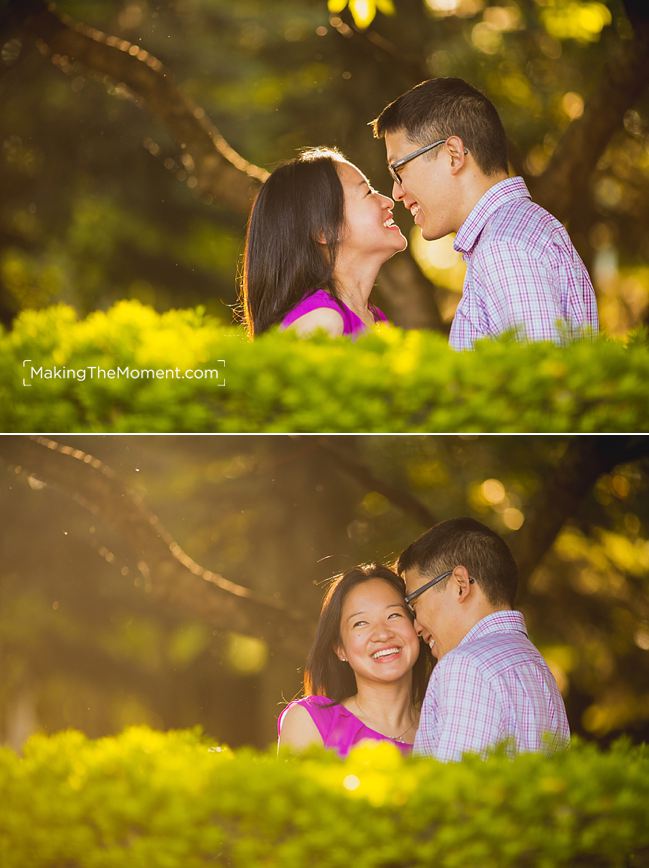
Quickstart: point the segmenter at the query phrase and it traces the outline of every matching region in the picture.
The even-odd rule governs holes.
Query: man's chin
[[[421,229],[421,233],[424,240],[429,241],[435,241],[440,239],[444,237],[447,233],[441,233],[441,232],[429,229],[424,226]]]

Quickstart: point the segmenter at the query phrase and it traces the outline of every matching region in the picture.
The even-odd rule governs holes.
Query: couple
[[[336,751],[342,758],[362,739],[387,740],[403,752],[429,756],[445,761],[459,761],[465,752],[482,752],[506,739],[514,751],[539,751],[545,744],[552,749],[567,744],[570,736],[564,704],[555,681],[541,654],[528,639],[523,615],[513,609],[518,569],[503,538],[472,518],[444,520],[427,531],[400,555],[396,574],[382,565],[359,566],[333,581],[325,597],[316,636],[305,667],[304,697],[290,703],[279,716],[279,745],[299,750],[316,743]],[[437,661],[429,680],[429,655],[420,652],[420,635]]]
[[[522,177],[508,177],[506,136],[496,109],[484,95],[459,78],[437,78],[420,83],[388,105],[372,123],[375,137],[384,137],[394,199],[402,201],[426,240],[436,240],[456,231],[454,246],[468,265],[462,295],[448,338],[454,350],[471,349],[477,339],[514,330],[519,338],[558,341],[585,331],[598,332],[596,299],[589,276],[563,225],[532,200]],[[373,189],[365,175],[336,149],[311,149],[275,170],[264,184],[252,208],[247,231],[241,287],[245,318],[250,336],[257,336],[276,324],[304,335],[321,328],[333,335],[355,336],[387,317],[369,300],[379,269],[390,258],[407,247],[407,241],[392,219],[393,200]]]

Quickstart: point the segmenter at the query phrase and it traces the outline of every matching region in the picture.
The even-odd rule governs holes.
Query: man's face
[[[428,645],[434,657],[439,659],[454,648],[462,638],[465,631],[461,621],[462,612],[457,600],[457,586],[452,575],[440,586],[431,587],[414,600],[411,604],[415,611],[415,629]],[[433,576],[421,574],[418,569],[414,567],[405,571],[403,575],[406,585],[406,590],[409,595],[428,582]]]
[[[457,207],[454,201],[455,189],[452,183],[453,178],[450,172],[450,156],[444,143],[430,153],[420,155],[404,165],[397,170],[403,183],[393,182],[392,195],[396,201],[401,201],[411,214],[416,225],[420,227],[424,240],[436,240],[460,228],[455,225],[454,213]],[[404,130],[386,133],[385,140],[388,163],[393,163],[416,150],[420,145],[409,140]]]

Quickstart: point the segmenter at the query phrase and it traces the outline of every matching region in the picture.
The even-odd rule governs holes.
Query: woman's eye
[[[399,612],[394,612],[389,615],[389,618],[395,618],[393,617],[399,618],[403,617],[403,614]]]
[[[358,621],[353,624],[353,628],[355,628],[361,626],[363,626],[368,622],[364,621]]]

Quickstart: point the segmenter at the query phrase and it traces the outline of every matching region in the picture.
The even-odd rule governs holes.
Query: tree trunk
[[[590,180],[598,162],[615,132],[621,128],[626,111],[636,104],[647,88],[649,64],[649,25],[646,7],[641,11],[637,0],[631,0],[626,6],[634,31],[633,39],[621,39],[614,33],[608,33],[612,46],[606,78],[599,84],[581,116],[570,124],[563,135],[547,167],[538,179],[530,181],[530,189],[536,201],[564,222],[570,222],[576,210],[582,208],[587,197]]]
[[[554,470],[549,473],[543,486],[524,509],[527,518],[523,527],[514,538],[511,547],[518,564],[520,579],[519,588],[522,597],[530,577],[552,545],[567,520],[575,515],[582,500],[592,489],[598,478],[620,464],[636,460],[649,455],[649,438],[637,436],[574,437]]]

